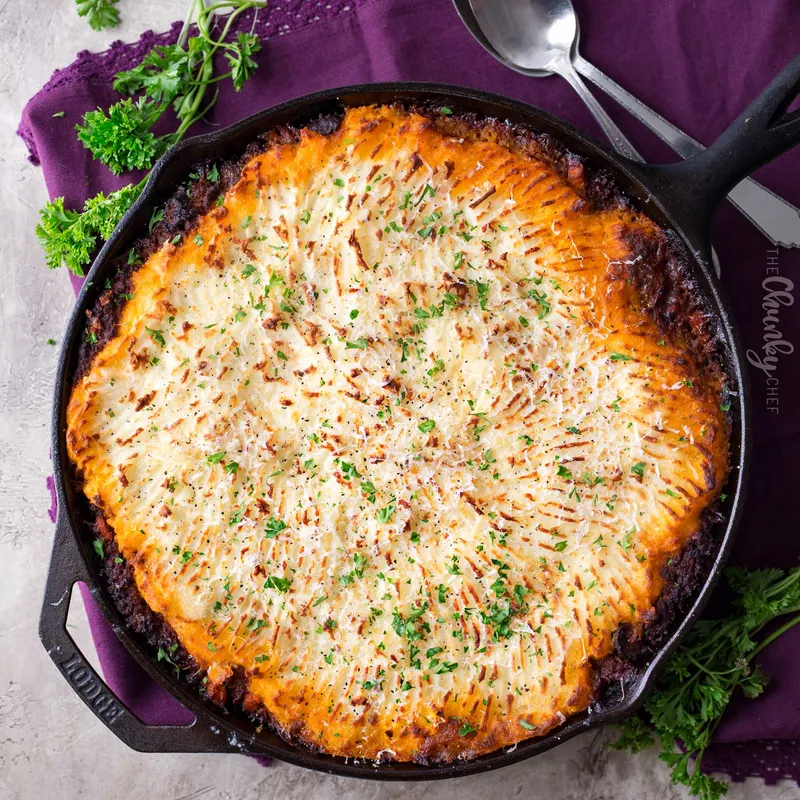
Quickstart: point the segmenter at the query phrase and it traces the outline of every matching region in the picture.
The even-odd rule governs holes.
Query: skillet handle
[[[800,108],[787,114],[787,110],[800,91],[800,54],[785,67],[710,147],[700,154],[680,163],[646,169],[666,204],[682,221],[686,228],[702,237],[706,234],[713,212],[735,185],[760,167],[800,144]]]
[[[73,586],[77,581],[94,582],[65,514],[59,513],[53,548],[39,624],[39,636],[48,654],[72,688],[103,724],[123,742],[133,749],[142,752],[189,752],[242,753],[242,749],[229,743],[223,733],[215,733],[196,720],[190,726],[148,726],[136,717],[115,695],[82,654],[66,627]]]

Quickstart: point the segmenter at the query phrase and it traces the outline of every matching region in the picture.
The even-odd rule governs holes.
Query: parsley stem
[[[797,614],[769,635],[752,651],[748,657],[748,662],[752,661],[753,658],[771,643],[794,626],[800,622],[800,614]],[[800,608],[789,609],[786,613],[792,613],[800,611]]]
[[[740,670],[739,666],[735,666],[728,670],[724,671],[718,671],[710,670],[697,660],[691,654],[687,653],[686,656],[689,661],[701,672],[709,676],[722,676],[734,673]],[[697,678],[699,676],[693,676],[693,680]]]

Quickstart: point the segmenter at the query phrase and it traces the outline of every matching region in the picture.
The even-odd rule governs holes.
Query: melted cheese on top
[[[480,136],[448,136],[421,116],[390,108],[349,110],[338,132],[326,137],[304,129],[297,143],[278,145],[248,162],[239,181],[181,242],[166,244],[137,271],[117,332],[75,386],[68,413],[70,455],[85,480],[85,495],[102,508],[146,602],[164,617],[208,676],[208,691],[220,693],[235,668],[245,670],[249,707],[263,705],[278,728],[336,755],[407,760],[468,758],[546,732],[589,705],[593,662],[610,652],[617,627],[643,619],[661,590],[660,568],[698,528],[698,516],[717,494],[726,469],[727,441],[718,393],[679,346],[665,338],[642,311],[619,266],[633,260],[624,233],[657,234],[652,222],[632,212],[583,208],[574,189],[544,162]]]

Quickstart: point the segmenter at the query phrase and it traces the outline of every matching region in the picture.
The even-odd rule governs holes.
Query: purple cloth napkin
[[[600,138],[600,131],[572,89],[563,80],[525,78],[503,67],[480,48],[460,22],[449,0],[285,0],[259,13],[255,29],[266,39],[255,78],[236,95],[226,81],[210,118],[197,126],[197,132],[233,122],[267,106],[314,90],[368,81],[407,80],[441,81],[486,89],[530,102],[560,116]],[[800,8],[790,0],[770,0],[733,6],[723,0],[662,0],[661,4],[574,0],[582,26],[582,54],[634,94],[702,142],[709,144],[800,48]],[[800,251],[777,250],[727,203],[716,216],[713,239],[722,265],[723,280],[750,355],[755,439],[749,498],[732,561],[750,567],[797,565],[800,554],[795,486],[800,478],[800,375],[792,343],[800,341],[800,316],[793,310],[793,281],[800,273]],[[133,64],[154,44],[176,39],[177,26],[163,35],[147,34],[134,45],[117,44],[102,54],[81,53],[75,63],[56,75],[26,106],[19,131],[36,162],[41,163],[50,196],[64,195],[69,206],[80,206],[87,197],[122,185],[77,142],[73,128],[85,111],[115,101],[110,85],[112,74]],[[704,757],[704,768],[728,772],[735,780],[757,774],[771,784],[784,777],[800,780],[800,628],[796,628],[765,650],[759,662],[773,681],[761,699],[734,702],[718,731],[714,748]],[[192,715],[146,678],[114,636],[88,597],[91,624],[106,678],[123,701],[147,723],[186,724]],[[756,178],[792,202],[800,206],[800,148],[762,169]],[[652,162],[676,160],[664,144],[612,103],[602,101],[639,150]],[[767,372],[759,366],[769,354],[778,357]],[[778,322],[769,327],[770,302],[777,311]]]

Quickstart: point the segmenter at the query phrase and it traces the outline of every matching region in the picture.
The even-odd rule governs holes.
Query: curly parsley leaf
[[[107,112],[100,109],[86,113],[83,118],[83,124],[76,126],[79,141],[92,153],[94,158],[103,161],[116,176],[127,170],[149,168],[155,159],[161,155],[174,138],[170,135],[157,137],[152,133],[151,128],[165,110],[165,105],[141,96],[136,102],[126,99],[111,106]]]
[[[115,6],[118,0],[76,0],[76,7],[78,15],[86,18],[90,26],[93,30],[98,31],[107,28],[115,27],[119,21],[119,13]]]
[[[106,196],[102,193],[86,201],[83,211],[65,209],[63,197],[57,198],[45,205],[40,211],[40,221],[36,229],[36,234],[45,253],[45,260],[48,267],[54,269],[64,264],[76,275],[83,276],[85,266],[90,263],[92,256],[101,242],[109,237],[114,229],[141,192],[144,186],[144,182],[125,187]]]
[[[245,83],[253,74],[258,66],[252,56],[261,49],[260,41],[257,36],[251,33],[238,32],[237,42],[228,46],[225,56],[231,67],[231,77],[235,91],[240,91]]]

